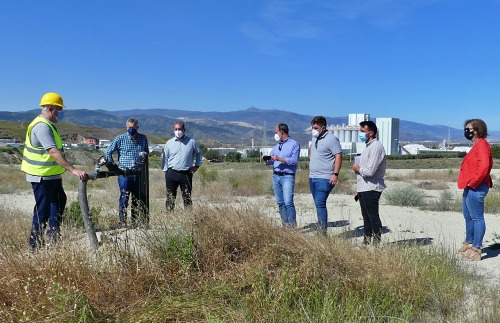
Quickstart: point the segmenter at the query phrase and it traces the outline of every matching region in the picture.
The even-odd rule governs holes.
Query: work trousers
[[[184,205],[184,208],[189,208],[192,204],[191,196],[192,188],[192,179],[193,175],[189,170],[183,171],[177,171],[173,169],[169,168],[165,173],[166,187],[166,208],[168,212],[173,211],[175,205],[175,201],[177,194],[177,189],[180,187]]]
[[[62,179],[46,180],[42,179],[39,183],[35,182],[31,182],[35,200],[35,205],[33,213],[32,225],[29,240],[30,246],[35,249],[41,247],[45,241],[44,235],[46,236],[49,242],[56,242],[60,236],[60,225],[62,221],[62,216],[67,202],[67,198],[62,185]],[[49,227],[45,233],[47,222]]]
[[[370,244],[373,236],[373,244],[377,244],[380,243],[382,231],[382,226],[379,214],[379,201],[381,196],[381,192],[375,191],[367,191],[363,192],[358,192],[359,200],[360,205],[364,224],[364,244]]]

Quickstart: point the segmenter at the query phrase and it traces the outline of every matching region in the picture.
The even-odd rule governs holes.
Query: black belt
[[[273,174],[275,174],[279,176],[291,175],[295,175],[294,173],[290,173],[284,172],[273,171]]]

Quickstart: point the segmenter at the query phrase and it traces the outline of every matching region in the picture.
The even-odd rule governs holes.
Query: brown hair
[[[469,119],[464,122],[464,128],[468,125],[466,124],[471,124],[475,131],[476,131],[479,138],[485,138],[488,136],[487,127],[486,123],[481,119]]]
[[[322,116],[317,116],[313,118],[311,122],[311,125],[316,124],[321,125],[319,126],[326,127],[327,125],[326,118]]]

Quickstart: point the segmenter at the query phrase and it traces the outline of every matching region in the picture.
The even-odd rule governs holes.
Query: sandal
[[[463,242],[463,243],[462,247],[457,251],[460,253],[464,253],[468,251],[472,246],[472,244],[467,242]]]
[[[480,248],[471,247],[467,252],[463,254],[464,256],[464,258],[463,259],[467,261],[480,261],[482,252]]]

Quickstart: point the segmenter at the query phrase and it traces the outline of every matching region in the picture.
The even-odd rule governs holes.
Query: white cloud
[[[325,38],[331,31],[332,23],[339,22],[357,23],[362,22],[378,28],[393,28],[406,24],[410,18],[411,12],[417,8],[448,0],[338,0],[332,1],[326,0],[275,0],[265,2],[255,21],[242,25],[241,29],[245,36],[255,41],[258,45],[260,50],[268,54],[280,55],[284,52],[281,48],[286,43],[298,40],[311,40]]]

